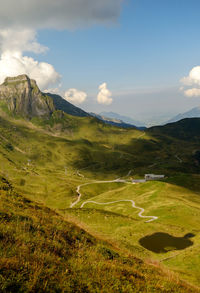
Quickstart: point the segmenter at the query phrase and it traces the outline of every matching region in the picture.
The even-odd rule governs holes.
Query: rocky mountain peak
[[[30,119],[34,117],[40,117],[49,118],[55,110],[59,110],[71,115],[81,117],[90,117],[90,114],[75,106],[70,103],[58,95],[47,93],[42,93],[38,87],[36,81],[29,78],[26,74],[13,77],[7,77],[3,83],[0,87],[0,110],[24,117]]]
[[[52,100],[49,96],[42,93],[38,87],[35,80],[30,79],[27,75],[20,75],[15,77],[7,77],[2,85],[0,85],[0,101],[6,104],[9,111],[15,114],[24,116],[28,118],[37,117],[48,116],[55,110],[54,105]]]
[[[30,80],[30,79],[26,74],[22,74],[24,75],[20,75],[15,77],[7,77],[4,82],[4,84],[6,84],[16,82],[27,82],[25,81],[29,82]]]

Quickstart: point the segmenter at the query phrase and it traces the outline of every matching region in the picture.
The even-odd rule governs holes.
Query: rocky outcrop
[[[52,98],[45,94],[40,91],[35,81],[31,79],[26,75],[22,75],[15,77],[7,77],[2,85],[0,85],[0,102],[6,102],[9,111],[15,114],[28,118],[37,117],[50,116],[55,109],[54,104]]]
[[[30,119],[34,117],[42,117],[47,118],[51,116],[54,111],[59,110],[64,112],[73,116],[84,117],[90,117],[91,115],[79,108],[73,105],[58,95],[47,93],[42,93],[38,87],[35,80],[30,79],[27,75],[20,75],[16,77],[7,77],[2,85],[0,85],[0,108],[10,113],[24,117]]]

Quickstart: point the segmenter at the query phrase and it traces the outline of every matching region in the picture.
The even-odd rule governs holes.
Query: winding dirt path
[[[80,177],[85,178],[85,176],[78,171],[80,170],[77,170],[77,175]]]
[[[144,136],[145,136],[146,133],[145,132],[143,133],[136,138],[139,139]]]
[[[175,155],[175,158],[181,163],[184,161],[177,155]]]
[[[132,203],[132,207],[140,210],[140,212],[138,214],[139,217],[142,218],[148,218],[149,220],[144,222],[148,223],[158,219],[158,217],[154,216],[143,216],[143,214],[145,211],[143,208],[139,207],[138,208],[133,200],[125,200],[127,199],[123,200],[113,201],[111,202],[101,203],[93,201],[88,201],[84,202],[81,206],[82,209],[86,204],[91,203],[99,205],[108,205],[117,203],[122,202],[130,202]]]
[[[86,204],[91,203],[99,205],[108,205],[117,203],[122,202],[131,202],[133,208],[138,209],[141,211],[138,214],[139,217],[148,219],[150,219],[144,222],[148,223],[154,221],[158,219],[158,217],[154,216],[143,216],[143,214],[145,211],[143,208],[139,207],[138,208],[133,200],[125,199],[123,200],[113,201],[111,202],[101,203],[94,201],[87,201],[83,202],[80,208],[83,208]],[[77,200],[70,205],[70,209],[74,207],[80,202],[82,195],[80,191],[81,187],[88,185],[94,184],[113,183],[122,182],[128,184],[132,184],[126,180],[120,179],[122,178],[118,178],[114,180],[100,181],[94,181],[87,183],[82,184],[77,186],[76,193],[77,191],[78,196]],[[80,177],[84,178],[84,175],[80,174],[78,170],[77,173]],[[130,175],[132,170],[130,170],[127,175],[126,177]]]
[[[110,183],[117,182],[121,182],[119,177],[118,179],[107,181],[94,181],[87,183],[82,184],[78,186],[77,187],[76,191],[78,195],[78,197],[76,201],[70,205],[70,208],[72,208],[79,203],[82,195],[80,192],[81,187],[88,185],[95,184]],[[122,181],[125,183],[125,182],[127,183],[126,181]]]

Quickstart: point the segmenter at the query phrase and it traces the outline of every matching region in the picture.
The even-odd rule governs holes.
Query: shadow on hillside
[[[193,245],[193,242],[189,239],[195,236],[194,234],[190,233],[189,233],[182,237],[176,237],[166,233],[158,232],[151,235],[148,235],[144,237],[139,240],[140,245],[149,250],[156,253],[166,253],[170,251],[177,250],[182,250]]]
[[[96,214],[100,215],[100,216],[104,217],[104,221],[106,216],[106,219],[113,218],[120,218],[124,220],[130,220],[136,222],[137,224],[140,220],[135,218],[128,215],[124,215],[116,212],[106,211],[108,210],[103,210],[95,208],[81,208],[83,209],[77,208],[73,209],[69,208],[64,208],[66,209],[59,209],[60,212],[65,214],[66,212],[67,214],[71,213],[76,216],[82,214],[87,214],[88,212],[88,215],[92,216]]]
[[[97,174],[104,174],[104,172],[116,173],[118,175],[124,174],[134,168],[134,173],[142,176],[147,173],[164,174],[169,177],[173,174],[182,173],[196,173],[197,169],[194,164],[193,156],[185,158],[185,148],[188,150],[184,144],[181,150],[181,157],[183,162],[178,161],[176,155],[180,153],[180,143],[175,140],[167,138],[159,137],[159,139],[152,136],[152,139],[132,138],[127,144],[123,144],[122,141],[113,144],[108,142],[109,149],[104,142],[99,142],[91,143],[91,142],[82,140],[77,149],[78,153],[77,159],[73,163],[74,169],[80,169],[87,168],[88,171],[94,172]],[[94,165],[99,166],[94,169]]]

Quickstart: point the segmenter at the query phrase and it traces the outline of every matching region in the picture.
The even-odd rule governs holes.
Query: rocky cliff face
[[[55,109],[52,98],[40,91],[35,81],[31,79],[26,75],[21,75],[16,77],[7,77],[2,85],[0,85],[0,102],[5,102],[7,106],[9,111],[15,114],[21,115],[25,117],[30,118],[35,117],[50,116]]]

